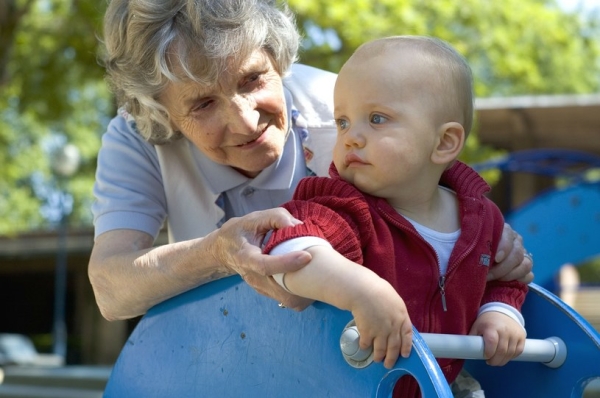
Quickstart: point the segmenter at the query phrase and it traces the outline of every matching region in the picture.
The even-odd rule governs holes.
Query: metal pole
[[[66,363],[67,347],[66,304],[68,271],[67,266],[67,230],[68,218],[72,210],[71,197],[66,188],[69,178],[75,174],[79,165],[80,157],[77,147],[71,144],[66,144],[54,152],[52,158],[52,167],[55,177],[56,187],[58,191],[59,199],[58,203],[60,212],[59,227],[58,246],[55,275],[55,292],[54,313],[53,336],[53,353],[62,358]],[[69,203],[66,202],[68,197]]]
[[[471,359],[484,360],[484,342],[482,336],[438,334],[421,333],[421,336],[426,343],[433,354],[437,358],[450,358]],[[562,339],[554,336],[544,339],[526,339],[523,351],[520,355],[511,360],[515,361],[540,362],[552,368],[560,367],[566,359],[567,352],[567,348]]]
[[[59,356],[66,361],[67,345],[67,330],[65,318],[66,304],[67,272],[67,250],[66,246],[67,224],[68,215],[65,208],[64,199],[61,195],[61,216],[59,228],[58,247],[56,262],[55,279],[54,321],[53,328],[53,353]]]
[[[475,359],[483,360],[484,345],[482,336],[455,335],[443,334],[419,333],[434,356],[438,358]],[[543,340],[537,339],[526,339],[525,346],[522,354],[514,358],[513,361],[519,361],[540,362],[551,368],[560,367],[566,359],[568,349],[562,339],[553,336]],[[340,339],[340,347],[347,362],[354,367],[361,368],[367,366],[372,362],[372,347],[362,350],[359,346],[360,334],[352,320],[344,330]]]

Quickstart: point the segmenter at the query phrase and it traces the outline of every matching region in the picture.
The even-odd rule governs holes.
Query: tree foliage
[[[0,5],[0,144],[3,149],[0,153],[0,226],[0,235],[45,227],[52,221],[40,210],[47,206],[48,193],[58,189],[52,175],[49,162],[51,150],[62,142],[69,141],[78,147],[82,156],[82,165],[67,189],[76,197],[73,219],[89,223],[89,206],[95,161],[101,131],[112,108],[109,95],[103,81],[103,71],[96,61],[98,35],[105,6],[104,2],[92,2],[73,0],[4,0]]]
[[[74,197],[73,223],[90,224],[91,189],[101,134],[115,109],[103,79],[103,71],[97,61],[99,35],[106,2],[74,0],[1,0],[0,6],[0,165],[0,235],[45,227],[52,221],[48,208],[56,196],[49,161],[51,149],[64,142],[74,143],[82,153],[82,167],[66,188]],[[433,35],[447,40],[466,56],[474,69],[477,96],[491,96],[526,94],[589,93],[598,91],[598,70],[599,38],[596,18],[562,11],[550,0],[508,0],[500,1],[478,0],[288,0],[306,39],[300,62],[336,72],[357,46],[367,40],[386,35],[409,34]],[[484,150],[474,141],[469,141],[468,156],[489,156],[489,149]]]
[[[598,33],[598,18],[587,18],[577,13],[567,13],[559,8],[553,0],[510,0],[498,1],[476,0],[427,0],[423,1],[405,0],[352,0],[331,2],[327,0],[289,0],[288,4],[296,12],[298,24],[305,32],[305,51],[302,55],[302,62],[337,72],[342,64],[361,43],[379,37],[393,35],[433,35],[448,41],[467,58],[473,69],[476,80],[476,94],[481,97],[526,94],[588,93],[597,91],[599,86],[598,59],[600,52]],[[337,35],[335,40],[326,40],[332,36]]]

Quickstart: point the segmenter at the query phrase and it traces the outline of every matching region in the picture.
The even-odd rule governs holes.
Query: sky
[[[557,3],[566,10],[571,11],[577,8],[579,4],[583,4],[584,9],[600,8],[600,0],[557,0]]]

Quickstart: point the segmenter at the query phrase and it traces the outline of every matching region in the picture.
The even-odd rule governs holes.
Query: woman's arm
[[[290,308],[301,309],[308,305],[308,300],[291,296],[269,277],[275,273],[295,271],[308,263],[312,257],[306,252],[296,252],[278,256],[263,255],[260,246],[265,233],[272,229],[291,226],[298,222],[283,209],[279,208],[249,214],[243,217],[229,220],[221,228],[205,237],[152,248],[154,238],[143,232],[132,230],[113,230],[100,235],[96,239],[90,260],[88,271],[98,306],[103,316],[109,320],[127,319],[143,314],[151,307],[167,299],[210,281],[238,273],[255,289],[260,293],[286,303]]]

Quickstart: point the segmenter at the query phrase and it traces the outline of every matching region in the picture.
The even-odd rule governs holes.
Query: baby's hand
[[[385,279],[380,279],[380,283],[372,287],[368,294],[357,297],[351,309],[360,335],[360,349],[366,349],[373,345],[375,363],[385,359],[384,366],[389,369],[393,367],[400,353],[405,358],[409,356],[412,344],[412,325],[404,302],[392,286]]]
[[[470,335],[479,335],[483,337],[484,341],[484,356],[488,365],[497,366],[503,366],[510,360],[522,353],[526,338],[526,333],[522,326],[508,316],[499,312],[491,311],[483,313],[479,316],[471,328]]]

